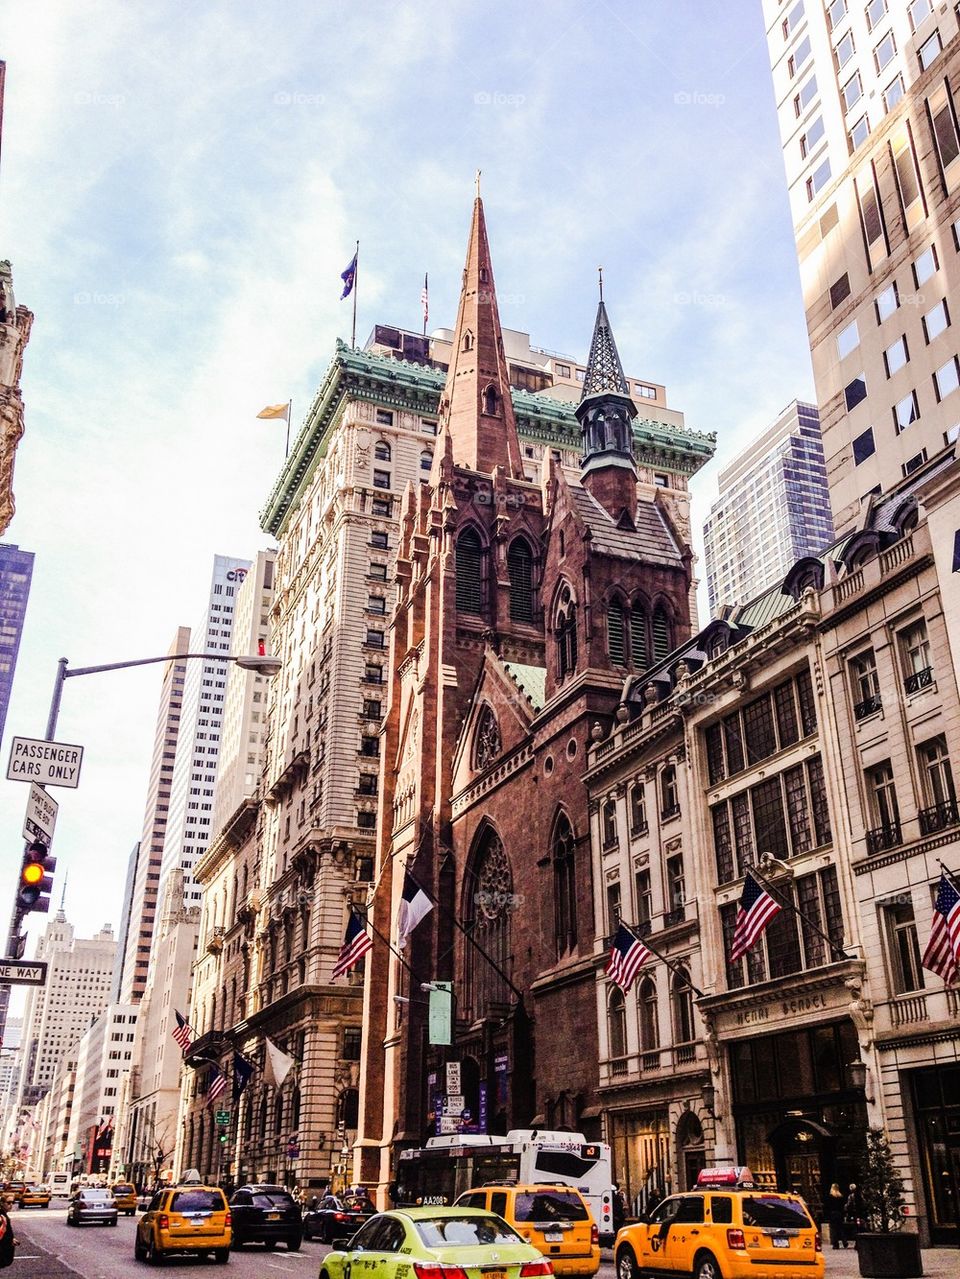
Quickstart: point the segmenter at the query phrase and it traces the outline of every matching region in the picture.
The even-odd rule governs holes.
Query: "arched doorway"
[[[686,1111],[678,1122],[676,1132],[676,1142],[678,1154],[680,1186],[681,1190],[689,1191],[695,1187],[698,1174],[705,1166],[705,1145],[702,1125],[697,1115],[692,1111]]]
[[[823,1195],[833,1179],[836,1157],[836,1135],[831,1129],[815,1121],[798,1116],[786,1119],[769,1133],[768,1141],[773,1152],[778,1190],[797,1193],[805,1200],[816,1222],[821,1222],[823,1213]]]

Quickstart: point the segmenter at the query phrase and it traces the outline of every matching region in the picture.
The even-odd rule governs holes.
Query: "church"
[[[589,741],[621,719],[624,682],[661,660],[691,635],[692,552],[667,497],[651,485],[639,484],[633,424],[637,415],[601,294],[579,406],[582,452],[578,474],[553,462],[542,486],[525,479],[504,349],[482,201],[478,193],[474,206],[451,358],[440,406],[437,446],[428,480],[408,487],[401,508],[386,716],[382,732],[377,865],[369,914],[375,946],[366,959],[363,1053],[354,1179],[384,1188],[392,1179],[396,1150],[421,1144],[437,1130],[436,1112],[447,1060],[460,1062],[462,1091],[474,1130],[501,1134],[514,1127],[570,1128],[600,1138],[595,973],[606,961],[603,916],[591,879],[588,797],[582,780]],[[426,982],[453,983],[453,1044],[437,1048],[428,1044]],[[395,924],[407,871],[433,906],[398,950]]]

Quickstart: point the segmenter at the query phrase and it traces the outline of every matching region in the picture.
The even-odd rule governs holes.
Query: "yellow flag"
[[[283,404],[266,406],[262,411],[257,414],[257,419],[280,419],[287,420],[289,412],[289,402]]]

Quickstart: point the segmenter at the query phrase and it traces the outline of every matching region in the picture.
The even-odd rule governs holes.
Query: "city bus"
[[[397,1207],[428,1204],[448,1205],[469,1188],[500,1181],[510,1181],[522,1184],[563,1184],[577,1187],[588,1204],[603,1241],[613,1238],[611,1154],[609,1144],[590,1142],[580,1133],[517,1129],[502,1136],[479,1134],[460,1134],[431,1137],[425,1147],[399,1152],[393,1199]]]

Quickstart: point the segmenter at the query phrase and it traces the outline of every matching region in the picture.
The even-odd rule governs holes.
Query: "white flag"
[[[282,1087],[285,1080],[290,1071],[296,1063],[293,1057],[285,1053],[268,1038],[265,1038],[265,1046],[266,1050],[263,1074],[264,1081],[275,1085],[278,1089]]]
[[[397,940],[398,948],[403,949],[411,932],[434,907],[430,899],[406,870],[397,920]]]

